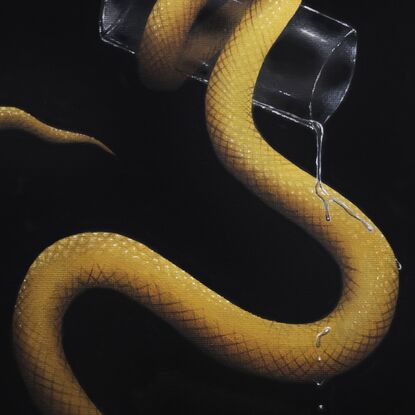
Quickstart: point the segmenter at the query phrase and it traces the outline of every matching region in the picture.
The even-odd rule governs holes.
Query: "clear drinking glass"
[[[264,63],[255,88],[253,104],[308,126],[311,119],[323,125],[336,110],[344,98],[350,85],[354,71],[357,49],[357,33],[352,27],[306,6],[302,5],[271,50]],[[103,0],[100,22],[100,35],[104,41],[134,54],[138,45],[148,17],[154,4],[155,0]],[[216,60],[215,56],[208,61],[201,63],[197,72],[186,74],[190,77],[206,83]],[[210,0],[203,12],[204,16],[214,15],[226,0]],[[222,28],[219,19],[215,22],[215,30],[225,30],[225,22]],[[229,0],[235,7],[240,7],[241,0]]]

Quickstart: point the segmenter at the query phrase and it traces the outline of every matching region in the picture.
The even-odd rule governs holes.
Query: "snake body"
[[[17,129],[26,132],[43,140],[59,144],[74,144],[78,143],[89,144],[97,146],[110,154],[114,154],[108,147],[98,140],[90,136],[53,127],[39,120],[30,114],[20,108],[0,106],[0,129],[5,130]]]
[[[333,204],[331,221],[327,223],[320,200],[314,192],[315,179],[273,150],[257,131],[252,116],[253,89],[265,56],[299,6],[299,0],[256,0],[248,2],[239,22],[220,53],[209,82],[206,98],[206,114],[208,129],[215,151],[226,168],[268,205],[304,229],[324,246],[337,262],[343,276],[343,291],[339,302],[333,311],[321,320],[306,324],[288,324],[266,320],[237,307],[149,248],[124,236],[108,233],[88,233],[71,236],[55,243],[44,251],[31,266],[20,289],[14,317],[14,341],[18,360],[24,379],[38,407],[46,414],[101,414],[79,385],[66,360],[61,341],[62,318],[71,301],[84,290],[96,287],[104,287],[119,291],[144,305],[213,357],[235,368],[272,378],[295,381],[314,381],[334,376],[356,365],[377,346],[388,330],[394,313],[398,287],[398,272],[394,254],[380,230],[355,206],[348,204],[374,227],[372,232],[338,206]],[[158,0],[149,17],[139,50],[142,78],[151,84],[161,87],[171,87],[181,83],[183,74],[177,70],[177,63],[193,21],[207,0]],[[339,200],[346,200],[332,188],[329,192]]]

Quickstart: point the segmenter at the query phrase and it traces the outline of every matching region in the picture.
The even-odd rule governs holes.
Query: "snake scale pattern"
[[[370,231],[338,205],[333,205],[331,222],[326,220],[321,202],[315,193],[315,179],[273,150],[256,130],[252,115],[252,100],[255,83],[262,64],[269,50],[300,5],[299,0],[254,0],[241,2],[240,14],[222,48],[210,79],[206,97],[206,114],[208,129],[215,151],[226,168],[265,203],[304,229],[324,246],[337,262],[341,270],[343,281],[342,295],[335,309],[322,320],[305,324],[288,324],[266,320],[237,307],[146,246],[120,235],[108,233],[88,233],[71,236],[57,242],[45,250],[30,267],[19,292],[14,319],[14,343],[19,366],[30,393],[42,413],[51,415],[102,414],[78,383],[64,355],[61,330],[63,316],[71,301],[84,290],[96,287],[110,288],[129,296],[157,314],[212,357],[237,369],[276,379],[303,382],[329,378],[347,370],[360,362],[377,346],[388,331],[394,313],[398,289],[398,271],[394,254],[380,230],[352,203],[346,202],[374,228]],[[183,82],[183,73],[177,69],[193,22],[208,0],[157,0],[149,17],[138,52],[141,77],[148,85],[159,88],[172,88]],[[0,107],[0,128],[19,128],[45,139],[58,142],[90,142],[111,151],[91,137],[59,130],[46,125],[19,109]],[[335,198],[346,201],[337,191],[327,187]]]

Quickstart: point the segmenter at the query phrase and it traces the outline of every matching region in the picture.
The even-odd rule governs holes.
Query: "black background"
[[[2,2],[0,9],[0,105],[18,106],[58,127],[81,131],[99,138],[119,155],[116,160],[89,146],[52,146],[20,132],[1,131],[0,179],[1,203],[1,344],[2,408],[8,406],[7,414],[36,414],[21,379],[14,360],[10,336],[13,307],[20,284],[28,267],[43,249],[61,237],[80,232],[97,230],[121,233],[145,243],[235,303],[262,316],[289,322],[307,322],[321,317],[333,308],[342,290],[338,270],[329,256],[309,237],[262,204],[222,168],[212,151],[204,121],[204,86],[190,82],[173,94],[146,90],[137,78],[135,58],[100,42],[98,34],[99,0],[39,1]],[[328,125],[323,167],[325,181],[358,205],[380,226],[403,265],[398,309],[391,330],[379,348],[357,368],[327,383],[319,392],[314,385],[283,384],[241,374],[220,365],[198,352],[166,325],[138,306],[115,294],[102,291],[91,292],[77,299],[67,314],[64,329],[65,350],[73,368],[88,393],[106,414],[159,413],[175,410],[183,414],[311,414],[323,402],[330,414],[403,414],[411,411],[414,369],[414,262],[411,252],[414,232],[412,158],[412,41],[409,12],[403,2],[321,1],[308,1],[310,6],[353,25],[359,32],[359,53],[356,73],[349,95]],[[311,133],[263,113],[256,113],[257,124],[275,148],[312,173],[316,148]]]

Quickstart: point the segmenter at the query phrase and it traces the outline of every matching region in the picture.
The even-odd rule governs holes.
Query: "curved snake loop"
[[[393,252],[382,234],[358,208],[350,203],[359,215],[373,225],[374,231],[370,232],[339,207],[333,206],[331,223],[326,221],[320,201],[314,192],[314,178],[273,150],[257,131],[252,116],[252,99],[254,86],[263,61],[268,51],[299,7],[299,0],[255,0],[246,3],[239,20],[222,50],[212,73],[206,97],[206,115],[209,133],[216,153],[226,168],[268,205],[299,225],[324,246],[337,262],[342,272],[343,288],[341,299],[333,311],[322,320],[307,324],[288,324],[269,321],[238,308],[144,245],[119,235],[107,233],[89,233],[72,236],[57,242],[43,252],[31,266],[19,292],[14,321],[14,340],[17,358],[27,385],[38,407],[46,414],[101,414],[76,380],[66,360],[61,342],[62,318],[71,301],[81,292],[92,287],[106,287],[119,291],[143,304],[216,359],[236,368],[272,378],[296,381],[312,381],[337,375],[360,362],[377,346],[389,328],[394,312],[398,286],[398,272]],[[158,0],[149,17],[139,50],[142,78],[156,87],[171,87],[180,83],[184,75],[177,69],[191,24],[208,0]],[[17,125],[29,129],[30,121]],[[342,198],[337,192],[329,188],[331,195]],[[1,110],[2,124],[8,118]]]

